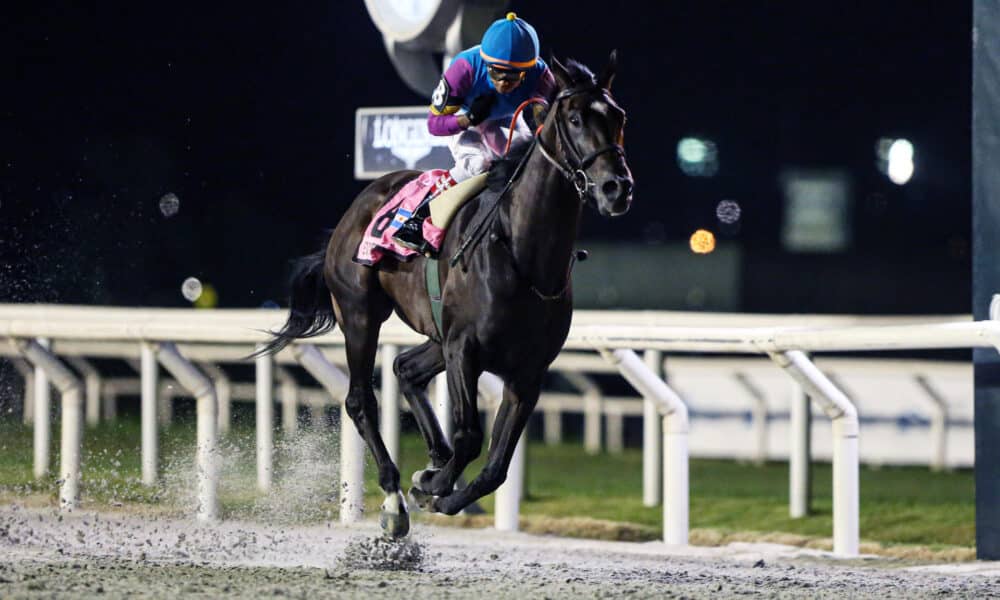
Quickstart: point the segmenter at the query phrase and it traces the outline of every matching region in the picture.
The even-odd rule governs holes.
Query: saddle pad
[[[416,251],[396,244],[392,237],[403,223],[411,216],[432,186],[446,170],[435,169],[423,173],[408,183],[378,210],[366,228],[353,261],[365,265],[375,265],[387,254],[405,261],[418,254]],[[429,225],[425,219],[423,230],[424,238],[438,245],[444,232]]]

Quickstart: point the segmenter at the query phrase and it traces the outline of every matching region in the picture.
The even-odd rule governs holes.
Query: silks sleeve
[[[473,77],[471,64],[463,58],[457,58],[446,70],[432,96],[428,121],[428,130],[432,135],[441,136],[454,135],[462,130],[458,124],[455,114],[462,108],[467,94],[472,87]]]

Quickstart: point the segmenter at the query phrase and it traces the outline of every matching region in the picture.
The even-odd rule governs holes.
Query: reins
[[[557,143],[564,149],[563,157],[568,166],[559,161],[541,140],[542,124],[536,129],[531,144],[492,204],[448,262],[452,268],[463,258],[466,251],[475,247],[484,235],[488,224],[493,221],[500,203],[522,171],[536,145],[546,160],[555,167],[573,186],[581,202],[595,185],[586,171],[602,153],[613,152],[624,158],[624,148],[619,144],[608,144],[580,158],[580,152],[568,137],[560,120],[554,119]],[[573,252],[567,271],[566,282],[558,293],[551,295],[544,294],[518,269],[513,250],[507,241],[493,233],[491,240],[500,242],[511,258],[511,264],[516,274],[529,285],[530,290],[543,301],[554,301],[563,298],[570,287],[572,269],[579,255],[583,261],[586,257],[586,251]],[[535,97],[524,101],[516,109],[511,121],[510,131],[503,155],[508,156],[512,143],[517,120],[525,107],[537,103],[548,105],[548,101]],[[563,90],[556,96],[552,105],[553,110],[557,109],[559,101],[577,94],[595,91],[597,87],[588,87]]]

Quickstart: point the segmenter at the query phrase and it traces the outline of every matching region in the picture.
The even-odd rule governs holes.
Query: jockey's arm
[[[469,119],[464,115],[455,114],[460,110],[473,83],[473,69],[469,62],[463,58],[455,59],[445,72],[432,96],[428,121],[428,129],[431,134],[437,136],[449,136],[454,135],[469,127]]]

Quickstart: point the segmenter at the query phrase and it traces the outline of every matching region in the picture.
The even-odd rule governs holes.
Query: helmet
[[[502,68],[522,70],[530,68],[536,64],[540,49],[538,37],[534,28],[524,20],[517,17],[515,13],[509,12],[505,18],[495,21],[484,34],[480,48],[480,55],[489,64]]]

